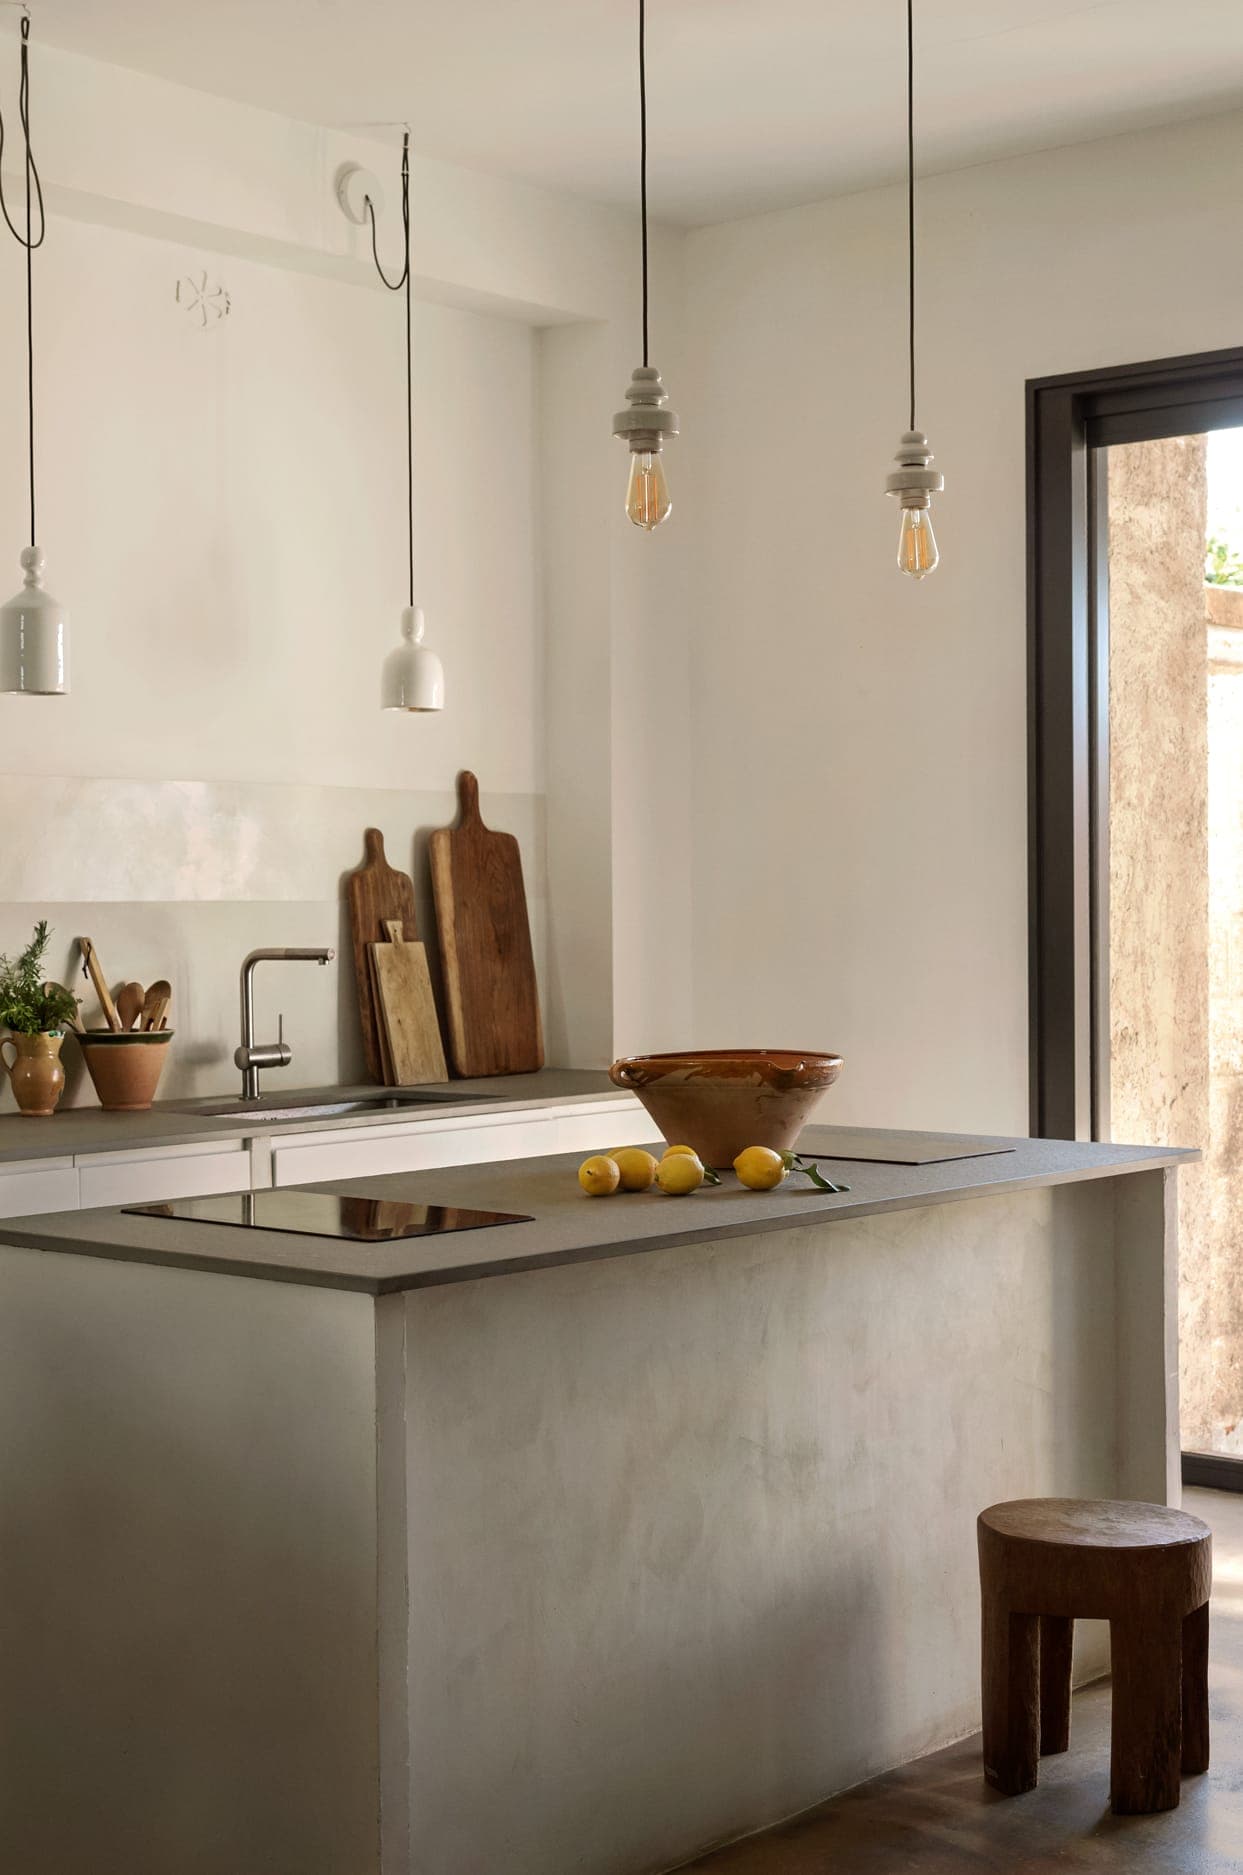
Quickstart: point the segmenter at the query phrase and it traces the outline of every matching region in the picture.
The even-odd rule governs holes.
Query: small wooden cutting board
[[[424,944],[404,941],[402,923],[388,920],[386,928],[387,941],[370,945],[371,960],[374,968],[379,1007],[392,1075],[391,1085],[410,1085],[446,1081],[448,1075]]]
[[[346,877],[346,892],[365,1059],[370,1080],[385,1085],[379,1025],[381,1021],[369,968],[368,946],[386,941],[385,924],[392,919],[400,923],[408,940],[417,936],[413,880],[387,864],[382,833],[377,828],[367,828],[364,837],[366,862]]]
[[[490,831],[481,820],[476,776],[465,770],[458,777],[459,825],[430,834],[429,855],[441,951],[449,1055],[455,1072],[464,1078],[535,1071],[544,1064],[542,1029],[519,847],[514,835]]]

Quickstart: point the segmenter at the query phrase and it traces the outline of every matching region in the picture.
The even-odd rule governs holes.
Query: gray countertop
[[[408,1109],[362,1114],[274,1119],[252,1113],[212,1118],[193,1111],[193,1102],[157,1103],[145,1113],[111,1113],[94,1106],[61,1110],[49,1119],[25,1117],[14,1111],[0,1117],[0,1166],[38,1159],[114,1151],[137,1151],[209,1141],[392,1124],[453,1115],[465,1119],[474,1114],[561,1101],[621,1096],[604,1071],[547,1068],[535,1073],[450,1082],[451,1101],[412,1102]],[[266,1092],[302,1097],[313,1094],[325,1099],[380,1095],[393,1091],[369,1086],[315,1089],[283,1088],[278,1079],[270,1079]],[[200,1106],[214,1104],[205,1097]]]
[[[324,1183],[309,1189],[395,1200],[525,1214],[532,1222],[375,1244],[136,1215],[113,1209],[74,1212],[0,1223],[0,1240],[17,1246],[380,1294],[637,1253],[775,1229],[1173,1166],[1199,1157],[1188,1150],[997,1138],[997,1154],[919,1165],[836,1160],[824,1170],[851,1189],[843,1194],[822,1193],[796,1177],[771,1193],[749,1193],[729,1174],[720,1188],[705,1188],[684,1199],[654,1192],[591,1200],[578,1191],[578,1153]],[[807,1152],[833,1153],[835,1128],[809,1127],[800,1143]],[[894,1132],[895,1144],[915,1136]]]

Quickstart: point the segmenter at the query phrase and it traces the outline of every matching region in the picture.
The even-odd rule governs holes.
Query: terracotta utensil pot
[[[22,1114],[28,1117],[50,1117],[54,1113],[65,1084],[65,1070],[59,1058],[63,1039],[63,1034],[43,1032],[34,1034],[10,1034],[0,1045],[0,1059],[9,1075],[15,1098]],[[12,1063],[2,1053],[10,1045],[15,1050]]]
[[[151,1106],[162,1072],[173,1030],[156,1031],[88,1031],[79,1036],[81,1051],[102,1108],[109,1111],[143,1111]]]
[[[648,1055],[617,1060],[609,1070],[612,1082],[635,1093],[668,1142],[692,1145],[707,1166],[726,1168],[747,1145],[764,1145],[779,1151],[792,1149],[822,1095],[841,1072],[843,1059],[835,1054],[788,1050],[743,1050],[739,1049]]]

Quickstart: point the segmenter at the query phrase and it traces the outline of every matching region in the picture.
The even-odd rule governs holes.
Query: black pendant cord
[[[641,209],[643,366],[649,366],[649,288],[647,171],[646,22],[646,0],[639,0],[639,87],[640,109],[640,195]]]
[[[909,319],[908,341],[909,363],[909,430],[914,433],[916,426],[916,257],[915,202],[914,105],[914,61],[913,0],[907,0],[907,184]]]
[[[377,272],[385,287],[395,292],[404,290],[405,318],[407,445],[408,577],[409,606],[414,607],[414,547],[412,321],[412,287],[410,241],[410,184],[409,153],[410,135],[408,130],[404,133],[401,177],[402,183],[403,269],[396,281],[389,279],[379,259],[375,210],[369,196],[364,198],[370,223],[373,258]]]
[[[24,13],[21,23],[21,56],[19,99],[19,117],[24,137],[26,194],[24,234],[15,224],[9,213],[0,179],[0,212],[10,232],[25,250],[26,262],[27,390],[28,408],[30,544],[36,545],[34,357],[33,342],[33,253],[44,242],[46,227],[42,187],[32,150],[30,125],[28,48],[30,24],[29,15]],[[39,233],[37,239],[33,236],[33,205],[36,201],[38,206]],[[3,116],[0,112],[0,169],[3,162],[4,138]]]

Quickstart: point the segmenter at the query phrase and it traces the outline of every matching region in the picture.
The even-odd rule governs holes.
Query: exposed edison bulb
[[[626,503],[626,514],[634,524],[648,531],[653,530],[668,517],[672,505],[660,451],[641,450],[632,452]]]
[[[928,508],[903,508],[901,512],[901,524],[898,548],[897,563],[901,572],[915,579],[921,579],[934,570],[939,563],[939,554]]]

